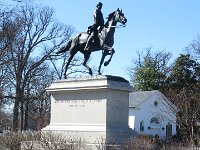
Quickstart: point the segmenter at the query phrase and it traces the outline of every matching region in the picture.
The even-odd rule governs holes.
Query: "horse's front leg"
[[[115,52],[114,48],[112,48],[110,52],[110,57],[104,64],[104,66],[107,66],[110,62],[111,61],[113,56]]]
[[[98,70],[98,74],[101,75],[101,67],[103,63],[105,58],[108,54],[108,51],[104,50],[102,52],[102,56]]]
[[[87,52],[85,53],[84,54],[84,60],[82,64],[84,66],[89,70],[89,74],[92,76],[93,75],[92,70],[87,64],[88,59],[89,60],[91,53],[92,52]]]

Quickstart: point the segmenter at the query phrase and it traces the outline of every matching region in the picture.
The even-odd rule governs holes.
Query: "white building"
[[[168,138],[176,134],[176,116],[177,110],[176,106],[171,103],[160,91],[154,90],[156,91],[149,91],[131,92],[129,95],[129,126],[138,134],[147,134],[154,135],[158,134],[161,138]]]

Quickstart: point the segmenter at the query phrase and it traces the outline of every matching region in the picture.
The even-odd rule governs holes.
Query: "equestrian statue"
[[[64,75],[64,76],[66,80],[66,74],[71,61],[77,52],[80,51],[84,56],[84,60],[82,64],[84,66],[89,70],[89,74],[92,75],[92,70],[87,64],[87,62],[90,57],[91,53],[97,51],[102,50],[102,56],[98,70],[99,76],[101,73],[101,67],[103,63],[104,63],[104,66],[107,66],[110,62],[115,52],[114,48],[112,47],[114,43],[114,38],[115,28],[118,27],[125,27],[126,25],[127,19],[119,8],[115,11],[109,14],[107,18],[107,21],[104,25],[104,22],[103,15],[101,11],[103,3],[99,2],[96,6],[96,8],[94,12],[94,23],[93,25],[88,27],[88,31],[86,32],[82,32],[77,35],[73,38],[68,41],[67,45],[61,48],[57,53],[57,54],[62,53],[68,51],[70,51],[70,55],[66,63]],[[107,55],[110,55],[110,58],[106,61],[104,62],[104,60]],[[117,26],[116,26],[118,21],[119,22],[123,25]]]

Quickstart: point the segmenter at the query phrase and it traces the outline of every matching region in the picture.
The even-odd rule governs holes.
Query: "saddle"
[[[103,27],[101,26],[99,26],[96,28],[95,25],[92,25],[88,27],[87,33],[90,34],[93,32],[95,32],[96,29],[98,33],[100,33],[102,31]]]
[[[91,43],[98,42],[100,45],[100,36],[101,30],[104,28],[100,26],[97,27],[97,29],[95,25],[92,25],[88,27],[87,33],[90,35],[93,33],[94,33],[94,37],[92,41],[91,42]]]

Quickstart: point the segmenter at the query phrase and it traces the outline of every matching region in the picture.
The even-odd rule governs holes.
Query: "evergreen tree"
[[[172,69],[171,74],[168,79],[168,83],[170,83],[169,85],[177,89],[177,88],[180,89],[184,87],[190,86],[197,83],[198,80],[199,82],[199,71],[200,67],[198,63],[195,60],[191,59],[190,55],[188,53],[187,55],[181,54],[180,57],[178,57],[175,63],[175,64]]]
[[[152,57],[146,57],[148,58],[144,58],[144,61],[143,66],[137,68],[135,72],[135,82],[139,82],[135,85],[136,89],[137,90],[141,90],[146,91],[155,90],[159,89],[159,87],[163,82],[166,77],[163,72],[160,71],[157,67],[157,65],[155,61]]]
[[[133,64],[133,66],[128,68],[127,70],[135,87],[135,89],[136,91],[141,90],[145,91],[156,90],[160,89],[163,84],[164,83],[166,78],[167,64],[171,57],[171,54],[163,51],[155,53],[151,53],[151,48],[146,50],[146,54],[144,55],[142,55],[138,53],[138,58]]]

